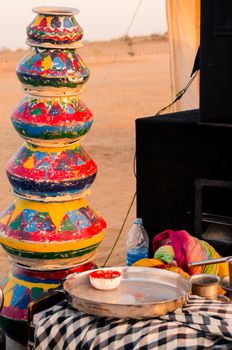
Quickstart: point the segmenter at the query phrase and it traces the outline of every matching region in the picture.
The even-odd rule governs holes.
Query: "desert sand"
[[[98,165],[98,175],[91,189],[91,193],[88,199],[92,207],[102,214],[108,225],[106,237],[99,248],[96,262],[101,265],[108,255],[121,227],[136,188],[136,182],[133,172],[133,161],[135,149],[135,119],[141,117],[152,116],[160,109],[170,102],[171,94],[170,83],[168,42],[166,38],[154,35],[147,37],[127,38],[123,41],[121,39],[104,42],[85,43],[79,52],[91,71],[91,76],[82,94],[81,98],[94,113],[95,119],[91,130],[87,135],[82,144]],[[20,84],[16,77],[15,68],[20,59],[25,55],[25,51],[19,50],[13,52],[5,49],[0,52],[0,191],[0,212],[4,211],[11,203],[14,197],[5,173],[5,166],[10,157],[14,154],[23,142],[11,124],[10,113],[23,96]],[[110,266],[121,265],[125,263],[126,247],[126,237],[136,215],[136,202],[134,204],[121,237],[109,264]],[[0,247],[1,278],[10,267],[6,253]]]

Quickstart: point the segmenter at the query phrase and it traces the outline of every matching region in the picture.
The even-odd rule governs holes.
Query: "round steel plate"
[[[69,303],[75,308],[86,313],[99,316],[123,318],[143,318],[160,316],[181,307],[187,302],[189,294],[191,290],[191,282],[182,276],[176,273],[161,269],[137,267],[112,267],[102,269],[104,270],[111,269],[120,271],[122,274],[122,279],[119,287],[115,289],[106,291],[94,289],[91,285],[89,279],[89,274],[91,271],[70,275],[65,281],[63,286]]]

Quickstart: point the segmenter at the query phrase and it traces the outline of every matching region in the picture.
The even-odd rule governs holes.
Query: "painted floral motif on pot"
[[[62,8],[58,11],[56,7],[37,7],[32,10],[38,14],[32,22],[27,28],[27,34],[29,39],[28,43],[34,45],[43,44],[44,48],[47,44],[60,45],[74,45],[83,38],[83,31],[73,15],[77,13],[77,10],[64,8],[62,13]]]
[[[51,88],[55,88],[57,93],[57,88],[67,88],[78,93],[81,87],[88,79],[90,74],[89,70],[81,58],[77,53],[75,49],[45,49],[36,47],[31,49],[30,51],[21,61],[16,70],[17,76],[22,84],[30,86],[30,91],[43,91],[45,87],[50,88],[48,94],[52,95]]]
[[[104,237],[105,233],[106,223],[102,217],[89,207],[88,202],[84,199],[80,199],[61,203],[57,202],[44,203],[33,201],[20,199],[16,199],[14,203],[4,212],[0,218],[0,242],[4,248],[14,261],[30,266],[36,265],[40,266],[58,265],[58,266],[81,263],[91,258]]]
[[[30,302],[43,298],[60,285],[61,281],[65,279],[69,274],[83,272],[94,268],[94,264],[91,262],[72,268],[67,268],[66,270],[50,271],[37,271],[24,268],[19,265],[14,264],[11,272],[0,282],[0,286],[3,290],[4,294],[4,301],[3,308],[0,314],[0,325],[6,334],[8,336],[18,342],[23,344],[27,343],[28,333],[29,328],[28,321],[28,306]]]
[[[83,195],[86,190],[91,186],[96,176],[97,170],[97,166],[80,144],[76,143],[68,146],[55,148],[49,147],[40,147],[27,143],[19,149],[18,153],[11,158],[6,167],[6,171],[10,182],[13,188],[15,193],[23,197],[40,200],[42,198],[54,200],[54,198],[61,197],[62,200],[71,199],[78,196]],[[63,198],[65,196],[68,198]]]
[[[45,97],[27,96],[16,106],[11,115],[14,127],[21,136],[35,144],[66,144],[81,139],[89,130],[93,121],[93,117],[92,113],[84,103],[80,100],[78,96],[62,97],[52,97],[54,98]]]

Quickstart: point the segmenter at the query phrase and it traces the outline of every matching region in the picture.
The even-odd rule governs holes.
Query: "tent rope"
[[[154,117],[158,116],[166,110],[170,110],[170,109],[176,102],[182,98],[182,97],[186,92],[194,80],[198,72],[198,70],[194,72],[190,78],[190,79],[187,83],[184,88],[177,93],[173,101],[166,106],[161,109],[156,113]]]
[[[182,98],[182,97],[186,92],[194,80],[199,70],[199,56],[200,48],[198,48],[198,51],[196,55],[192,72],[189,80],[182,90],[179,91],[176,95],[173,101],[166,106],[161,109],[156,113],[154,117],[158,116],[163,112],[170,109],[176,102]],[[111,258],[114,251],[123,231],[123,229],[127,220],[134,203],[136,196],[137,193],[135,192],[131,201],[125,217],[121,226],[120,230],[111,250],[102,267],[105,267]],[[119,44],[119,50],[121,49],[122,45],[125,41],[126,37],[135,18],[143,1],[144,0],[140,0],[137,5],[136,9],[127,29],[126,33],[123,38]],[[102,90],[103,86],[107,80],[113,67],[115,63],[119,53],[115,55],[115,56],[108,71],[107,72],[104,79],[100,90],[101,90]],[[135,151],[133,162],[133,172],[136,179],[136,153]],[[96,100],[98,100],[101,91],[99,93]]]
[[[117,52],[114,57],[108,70],[105,75],[95,100],[95,105],[96,105],[98,101],[103,89],[116,61],[121,51],[122,47],[125,42],[131,27],[143,2],[145,0],[139,0],[133,15],[125,33],[121,41],[120,41],[116,51]],[[107,258],[102,266],[103,267],[105,267],[107,263],[110,259],[119,240],[121,236],[124,227],[130,212],[136,197],[136,192],[135,192],[132,199],[121,227],[119,233],[111,250]]]
[[[104,87],[117,60],[119,55],[120,54],[124,43],[125,43],[128,36],[128,34],[135,19],[142,4],[144,0],[139,0],[133,15],[131,19],[124,35],[123,35],[121,40],[120,40],[116,50],[116,52],[112,61],[103,79],[97,94],[96,97],[94,106],[97,105],[99,99],[102,93]]]
[[[108,262],[111,258],[113,253],[120,238],[124,227],[129,215],[135,200],[136,196],[137,193],[135,192],[131,201],[125,217],[117,237],[113,246],[107,258],[102,266],[103,267],[105,267]],[[192,72],[190,79],[183,89],[178,92],[175,98],[170,104],[158,111],[155,115],[156,116],[158,116],[164,111],[171,108],[172,105],[177,101],[184,95],[195,78],[198,72],[198,70],[196,70],[193,74]],[[133,162],[133,169],[134,175],[136,178],[136,153],[135,151]]]
[[[110,259],[119,240],[121,235],[126,222],[132,207],[136,197],[136,191],[133,196],[132,200],[130,204],[125,217],[121,227],[119,233],[113,246],[110,252],[110,253],[102,266],[103,267],[105,267],[107,263]]]

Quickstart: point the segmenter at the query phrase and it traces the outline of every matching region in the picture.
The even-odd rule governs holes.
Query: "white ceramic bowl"
[[[100,270],[95,270],[90,273],[89,276],[91,285],[95,288],[101,290],[111,290],[117,288],[120,284],[122,276],[120,272],[116,270],[112,270],[108,269],[104,270],[105,269],[98,269]]]

